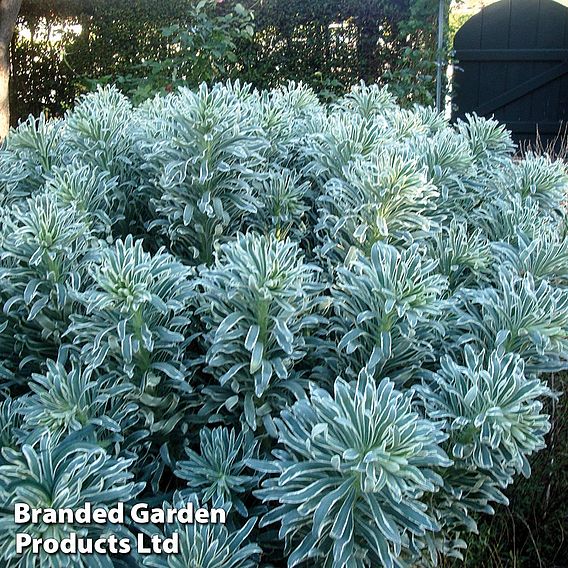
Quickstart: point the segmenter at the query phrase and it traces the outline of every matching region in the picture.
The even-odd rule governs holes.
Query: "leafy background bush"
[[[191,90],[183,88],[134,106],[112,86],[87,95],[62,120],[29,119],[10,134],[0,151],[1,219],[0,243],[1,315],[0,492],[3,559],[7,566],[19,566],[9,547],[15,529],[10,511],[17,499],[52,503],[70,480],[46,472],[80,471],[90,459],[95,476],[73,493],[76,502],[145,499],[159,506],[199,501],[226,506],[230,516],[226,527],[183,527],[181,557],[130,558],[135,565],[268,566],[426,566],[464,555],[467,534],[477,530],[478,517],[509,501],[505,492],[519,474],[530,476],[532,455],[543,447],[551,425],[548,409],[558,390],[547,385],[547,375],[565,369],[568,350],[567,225],[563,202],[568,175],[562,165],[532,154],[516,160],[508,133],[493,121],[471,117],[453,127],[429,108],[402,109],[386,88],[361,84],[336,103],[324,106],[307,86],[292,83],[268,92],[232,82]],[[99,565],[122,565],[120,559],[104,557]],[[167,534],[181,527],[148,527]],[[19,495],[26,483],[34,484],[35,491]],[[28,529],[40,537],[46,529],[38,525]],[[56,527],[62,536],[74,527]]]
[[[255,0],[170,0],[158,3],[150,0],[24,0],[12,49],[11,106],[13,123],[44,111],[59,117],[74,104],[75,97],[99,83],[113,83],[138,101],[181,85],[195,88],[202,82],[239,78],[260,88],[274,88],[290,80],[305,82],[326,99],[336,98],[361,80],[390,82],[402,103],[432,103],[435,90],[437,0],[317,0],[305,1]]]

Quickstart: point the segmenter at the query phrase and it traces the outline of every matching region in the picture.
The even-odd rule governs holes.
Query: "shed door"
[[[456,35],[454,46],[458,63],[454,75],[455,86],[454,109],[454,119],[472,112],[485,116],[493,116],[506,124],[517,141],[534,140],[537,130],[546,141],[558,133],[562,125],[568,118],[568,8],[552,0],[503,0],[487,7],[466,22]]]

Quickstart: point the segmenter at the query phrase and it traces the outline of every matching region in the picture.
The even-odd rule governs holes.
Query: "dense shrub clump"
[[[452,127],[430,108],[400,109],[386,89],[361,85],[334,106],[322,106],[310,89],[294,84],[264,93],[237,83],[179,91],[135,107],[111,87],[86,96],[61,120],[29,119],[12,132],[0,150],[0,436],[3,448],[0,457],[0,552],[4,566],[158,566],[247,567],[271,565],[341,567],[434,565],[443,555],[460,556],[464,533],[476,530],[476,515],[508,501],[502,492],[519,473],[530,475],[529,455],[543,447],[550,426],[542,401],[553,395],[542,376],[568,366],[568,225],[564,205],[568,176],[561,164],[534,155],[516,161],[509,134],[494,121],[472,117]],[[76,507],[88,501],[104,505],[139,499],[161,506],[201,503],[226,507],[226,526],[150,526],[147,533],[180,534],[179,556],[15,557],[13,503]],[[36,537],[103,533],[108,528],[39,525],[25,528]],[[140,528],[126,524],[120,531],[130,536]]]

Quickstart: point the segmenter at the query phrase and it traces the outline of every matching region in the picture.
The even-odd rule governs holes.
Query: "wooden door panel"
[[[491,5],[472,18],[458,31],[455,41],[456,56],[463,71],[457,70],[454,74],[456,96],[454,98],[454,118],[461,118],[467,113],[475,112],[484,116],[494,116],[505,123],[520,136],[534,137],[538,124],[541,132],[558,131],[562,122],[568,120],[568,8],[550,0],[503,0]]]

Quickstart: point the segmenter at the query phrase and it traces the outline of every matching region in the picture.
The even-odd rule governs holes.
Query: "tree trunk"
[[[10,123],[9,106],[9,88],[10,66],[10,44],[18,15],[21,6],[22,0],[0,0],[0,141],[4,139],[8,132]]]

